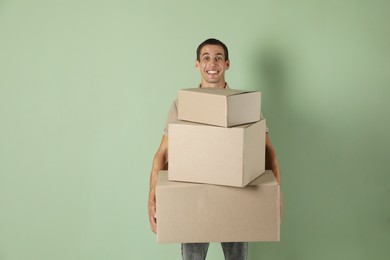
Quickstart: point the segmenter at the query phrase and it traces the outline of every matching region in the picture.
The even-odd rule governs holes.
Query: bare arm
[[[161,170],[167,169],[167,163],[168,141],[168,137],[164,135],[162,138],[160,145],[154,157],[152,169],[150,177],[150,187],[148,203],[148,207],[149,219],[152,231],[156,234],[156,204],[155,189],[157,181],[158,173]]]
[[[272,170],[279,184],[281,184],[281,179],[279,167],[276,153],[271,142],[267,132],[266,137],[266,169],[268,169]]]
[[[281,184],[281,180],[280,171],[279,167],[276,153],[274,148],[273,147],[267,132],[266,137],[266,169],[268,169],[272,170],[279,184],[280,186]],[[282,193],[280,189],[280,215],[282,218],[283,210],[283,206]]]

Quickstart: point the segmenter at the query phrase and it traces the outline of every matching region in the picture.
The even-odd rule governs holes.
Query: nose
[[[217,64],[218,63],[218,59],[216,58],[212,58],[214,59],[210,59],[210,63],[213,65]]]

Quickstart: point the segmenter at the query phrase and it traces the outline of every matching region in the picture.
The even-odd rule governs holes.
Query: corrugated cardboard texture
[[[227,127],[255,122],[260,120],[261,108],[261,93],[258,91],[247,91],[228,89],[198,88],[194,88],[190,89],[183,89],[179,91],[178,104],[178,119],[188,121],[218,126]]]
[[[166,170],[159,173],[156,189],[157,241],[161,243],[220,242],[280,241],[280,234],[279,186],[272,172],[267,171],[245,188],[242,188],[168,181]]]
[[[256,123],[228,128],[220,127],[180,121],[169,125],[168,154],[169,170],[169,180],[212,184],[243,187],[251,181],[261,175],[265,170],[265,138],[266,124],[264,119]]]

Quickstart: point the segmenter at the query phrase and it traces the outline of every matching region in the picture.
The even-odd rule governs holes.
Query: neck
[[[224,89],[226,87],[226,83],[224,80],[223,82],[215,83],[202,82],[200,86],[202,88],[217,88]]]

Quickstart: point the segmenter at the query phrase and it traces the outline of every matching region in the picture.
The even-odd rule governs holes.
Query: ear
[[[195,67],[198,71],[200,68],[200,64],[198,60],[197,59],[195,63]]]
[[[230,60],[226,60],[228,61],[225,61],[226,69],[224,70],[228,70],[230,67]]]

